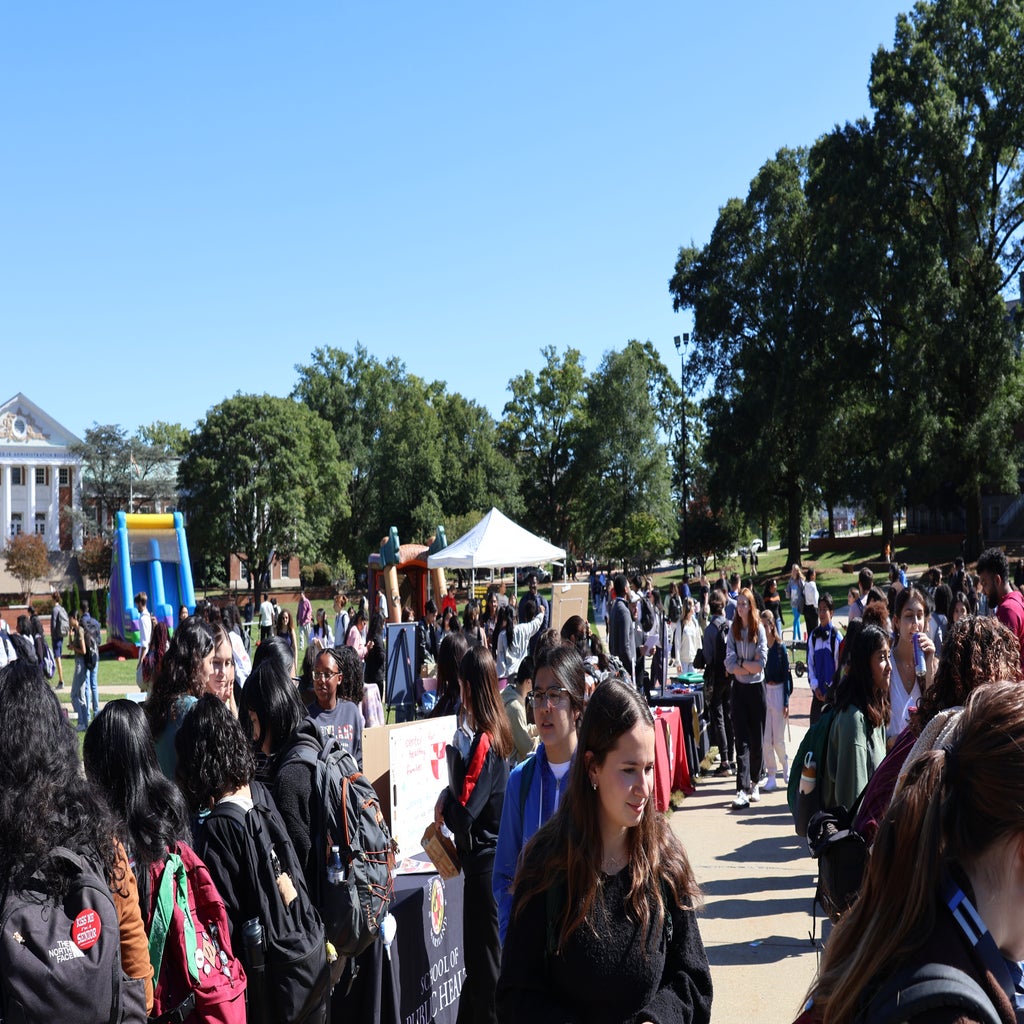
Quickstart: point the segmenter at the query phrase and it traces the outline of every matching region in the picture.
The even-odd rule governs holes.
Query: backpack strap
[[[939,963],[927,963],[916,968],[900,971],[884,983],[865,1008],[861,1010],[856,1019],[859,1024],[869,1021],[873,1024],[898,1024],[937,1008],[953,1007],[965,1010],[982,1024],[1000,1024],[1001,1018],[988,996],[975,980],[959,969]]]
[[[188,901],[188,883],[185,865],[177,852],[169,852],[156,895],[149,941],[149,955],[153,970],[154,986],[159,978],[166,942],[175,906],[182,912],[187,968],[193,983],[197,983],[200,978],[196,964],[197,936]]]

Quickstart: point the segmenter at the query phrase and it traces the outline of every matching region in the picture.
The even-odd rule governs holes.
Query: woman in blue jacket
[[[542,645],[537,652],[533,688],[526,698],[532,708],[540,742],[536,751],[512,771],[507,786],[498,837],[492,880],[498,911],[499,937],[503,943],[513,903],[512,884],[523,846],[554,813],[565,790],[571,765],[576,751],[578,729],[585,707],[585,664],[574,646],[562,644],[557,646]]]

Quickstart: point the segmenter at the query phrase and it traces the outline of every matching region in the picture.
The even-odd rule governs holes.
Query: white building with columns
[[[18,393],[0,406],[0,528],[4,541],[20,533],[31,532],[42,535],[49,551],[70,551],[81,547],[81,526],[74,526],[67,512],[81,508],[81,459],[70,450],[82,441],[22,394]]]

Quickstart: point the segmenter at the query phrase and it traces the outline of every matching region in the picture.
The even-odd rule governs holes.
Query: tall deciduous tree
[[[816,456],[816,420],[833,402],[832,378],[824,368],[824,306],[816,264],[812,258],[813,227],[804,192],[806,153],[785,148],[763,166],[752,182],[746,200],[731,199],[722,209],[707,246],[682,248],[670,284],[675,310],[693,310],[695,347],[686,370],[698,382],[712,377],[712,396],[703,404],[708,432],[709,499],[712,506],[725,506],[735,501],[750,515],[767,519],[780,499],[788,509],[785,533],[789,561],[799,561],[801,515]]]
[[[346,471],[331,427],[299,402],[265,395],[235,395],[212,409],[191,435],[177,473],[183,506],[188,515],[190,542],[200,555],[225,561],[231,553],[237,553],[249,567],[250,585],[254,585],[256,602],[260,600],[263,573],[275,553],[283,559],[296,554],[308,562],[324,547],[332,520],[349,516],[348,494],[344,486]]]
[[[1006,315],[1003,293],[1024,264],[1024,6],[1017,0],[998,4],[985,0],[938,0],[918,3],[910,14],[899,16],[893,48],[879,50],[873,59],[870,92],[875,111],[874,129],[886,158],[889,180],[903,185],[918,216],[915,231],[937,254],[942,273],[918,282],[923,289],[939,297],[946,314],[921,337],[935,375],[937,409],[945,424],[937,457],[952,466],[967,510],[967,549],[975,555],[982,545],[981,489],[985,485],[1016,486],[1016,446],[1012,443],[1011,422],[1020,394],[1020,362],[1014,347],[1020,331]]]
[[[526,521],[530,528],[563,545],[570,541],[570,510],[577,479],[576,458],[586,420],[586,374],[580,351],[570,347],[560,357],[553,345],[540,350],[545,364],[535,375],[530,369],[510,380],[507,388],[513,395],[505,405],[499,431],[501,449],[512,459],[524,484],[523,493]]]
[[[678,387],[651,343],[632,340],[620,351],[608,352],[587,383],[585,424],[576,455],[578,478],[569,506],[573,533],[581,550],[639,564],[650,560],[649,539],[656,534],[668,545],[676,523],[671,498],[671,474],[668,450],[661,429],[663,412],[678,405]],[[637,523],[630,518],[636,511],[652,516],[653,530]]]
[[[22,533],[9,539],[4,549],[3,556],[7,571],[19,581],[26,603],[30,601],[35,582],[46,579],[50,571],[50,565],[44,540],[40,535]]]
[[[397,358],[380,363],[359,345],[352,354],[336,348],[316,349],[309,364],[296,367],[299,379],[293,395],[332,425],[341,453],[351,466],[347,484],[351,518],[337,518],[332,541],[356,565],[363,564],[390,526],[396,526],[403,540],[427,539],[447,517],[516,501],[515,471],[495,452],[496,436],[492,418],[476,403],[446,393],[443,385],[410,375]]]

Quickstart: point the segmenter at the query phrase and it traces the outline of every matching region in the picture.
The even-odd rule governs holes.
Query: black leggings
[[[497,910],[492,888],[492,871],[489,866],[485,871],[473,871],[464,875],[463,952],[466,974],[460,996],[457,1024],[497,1024],[495,993],[500,967],[501,949],[498,936]]]
[[[764,683],[742,683],[734,681],[732,688],[732,714],[737,756],[737,788],[749,794],[758,783],[763,766],[763,737],[766,718],[766,701]]]

